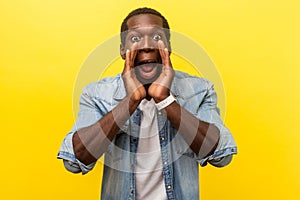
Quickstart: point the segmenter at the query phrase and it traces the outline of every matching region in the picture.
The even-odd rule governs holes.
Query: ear
[[[121,42],[120,47],[120,56],[121,56],[124,61],[126,57],[126,51],[124,46]]]

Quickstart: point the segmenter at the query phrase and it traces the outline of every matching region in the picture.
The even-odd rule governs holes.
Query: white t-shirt
[[[139,107],[143,113],[141,121],[140,133],[138,146],[136,160],[137,158],[137,162],[135,170],[136,192],[136,200],[167,200],[167,198],[162,170],[162,164],[161,151],[159,139],[157,119],[155,103],[153,99],[149,101],[145,99],[140,103]]]

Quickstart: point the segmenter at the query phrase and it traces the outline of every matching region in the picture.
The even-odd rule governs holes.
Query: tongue
[[[142,70],[145,72],[149,72],[153,70],[154,64],[152,63],[149,63],[141,65]]]

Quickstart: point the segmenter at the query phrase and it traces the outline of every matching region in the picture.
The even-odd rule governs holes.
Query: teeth
[[[144,61],[143,61],[139,63],[140,65],[143,64],[151,63],[155,63],[155,61],[150,60],[146,60]]]

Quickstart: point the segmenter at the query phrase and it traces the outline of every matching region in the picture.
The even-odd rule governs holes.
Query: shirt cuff
[[[229,164],[232,159],[232,154],[237,154],[237,148],[235,147],[229,147],[227,148],[222,150],[216,151],[211,155],[199,161],[201,166],[206,166],[208,162],[214,166],[218,167],[222,167],[227,165],[228,164]]]
[[[58,154],[57,157],[59,159],[63,159],[64,165],[67,170],[73,173],[77,173],[82,172],[82,174],[85,174],[92,170],[95,165],[96,162],[89,165],[86,165],[79,161],[75,156],[73,149],[73,145],[72,141],[73,133],[69,133],[65,138],[62,144]]]
[[[232,158],[232,154],[230,155],[228,155],[223,157],[219,159],[216,159],[208,161],[210,164],[216,167],[223,167],[227,165],[231,162]]]

